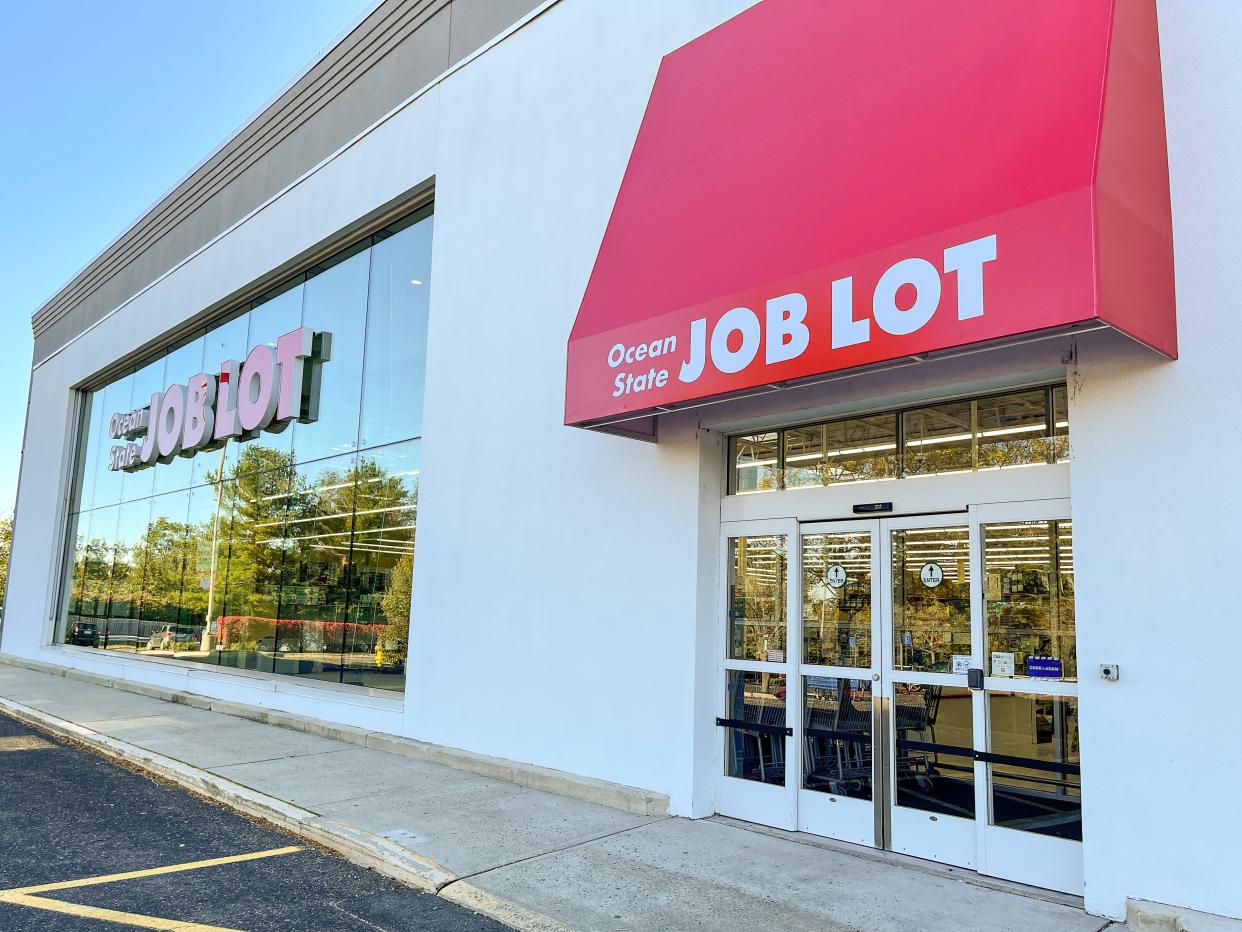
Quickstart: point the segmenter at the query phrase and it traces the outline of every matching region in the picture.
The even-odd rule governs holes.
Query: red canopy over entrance
[[[566,424],[604,426],[728,395],[915,355],[1087,323],[1107,324],[1171,357],[1176,355],[1171,225],[1155,0],[873,0],[765,0],[664,58],[568,345]]]

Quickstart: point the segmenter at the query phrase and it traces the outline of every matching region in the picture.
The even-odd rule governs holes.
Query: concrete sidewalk
[[[724,819],[692,820],[633,813],[455,769],[425,760],[0,662],[0,709],[42,725],[336,850],[355,860],[522,929],[633,930],[728,929],[732,932],[787,930],[863,932],[1096,932],[1112,924],[1075,907],[945,869],[910,864],[805,837],[765,831]]]

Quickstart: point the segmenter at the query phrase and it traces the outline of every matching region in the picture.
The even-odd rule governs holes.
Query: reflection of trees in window
[[[376,456],[359,456],[356,474],[355,512],[352,557],[353,580],[349,609],[350,620],[360,625],[375,626],[369,633],[379,663],[403,664],[407,653],[410,597],[413,566],[418,489],[413,476],[393,475]]]
[[[180,621],[182,589],[188,557],[192,552],[191,536],[188,524],[160,516],[151,523],[143,540],[135,546],[133,564],[135,576],[142,581],[142,619],[175,624]]]
[[[408,602],[412,564],[417,488],[391,473],[373,457],[363,456],[347,470],[322,470],[312,478],[299,474],[289,454],[260,447],[246,448],[226,475],[221,524],[223,579],[217,579],[217,617],[228,616],[231,622],[221,629],[222,646],[228,649],[255,649],[264,638],[276,638],[277,614],[280,618],[280,640],[290,640],[290,649],[302,649],[308,635],[324,650],[374,651],[380,630],[388,624],[393,640],[401,640],[402,656],[408,629]],[[302,630],[307,624],[321,622],[366,625],[374,631]],[[402,588],[406,606],[402,615],[393,619]],[[212,533],[210,524],[194,529],[200,535]],[[356,642],[361,632],[366,643]]]
[[[205,485],[184,493],[206,498],[187,521],[160,515],[152,517],[133,542],[90,533],[91,514],[80,516],[71,582],[69,615],[134,618],[126,639],[141,649],[195,652],[209,620],[214,622],[220,651],[263,652],[266,657],[282,649],[346,655],[346,664],[401,667],[406,659],[417,503],[416,472],[395,472],[386,464],[384,450],[361,455],[344,468],[318,470],[307,476],[295,466],[293,454],[248,442],[223,472],[208,471]],[[98,526],[115,526],[115,516],[100,513]]]

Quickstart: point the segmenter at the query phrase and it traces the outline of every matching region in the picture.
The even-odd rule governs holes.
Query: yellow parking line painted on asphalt
[[[304,849],[300,846],[288,846],[253,853],[216,858],[75,880],[36,885],[0,891],[0,902],[85,918],[91,918],[133,927],[171,932],[242,932],[235,929],[83,905],[37,896],[33,894],[105,884],[128,880],[213,867],[294,853]]]
[[[133,927],[171,932],[244,932],[233,928],[207,925],[82,905],[35,896],[7,892],[0,894],[0,902],[23,906],[83,918],[96,919]]]
[[[0,738],[0,752],[32,750],[51,748],[56,747],[52,743],[36,736],[11,736]]]
[[[10,894],[35,894],[58,890],[116,882],[126,880],[193,870],[289,854],[302,850],[302,846],[288,846],[253,853],[215,858],[89,878],[23,887],[0,891],[0,898]]]

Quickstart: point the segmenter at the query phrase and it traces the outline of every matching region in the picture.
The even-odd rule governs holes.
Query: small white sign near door
[[[937,562],[929,562],[922,565],[920,572],[920,580],[923,585],[929,588],[934,588],[939,586],[944,580],[944,573],[942,568]]]
[[[1000,652],[994,651],[991,655],[991,675],[998,677],[1013,677],[1015,668],[1015,654],[1011,652]]]
[[[971,657],[968,655],[952,655],[951,662],[951,672],[954,674],[968,674],[970,667]]]
[[[843,588],[849,578],[845,568],[842,564],[836,563],[829,566],[826,571],[825,576],[826,582],[833,588],[838,589]]]

